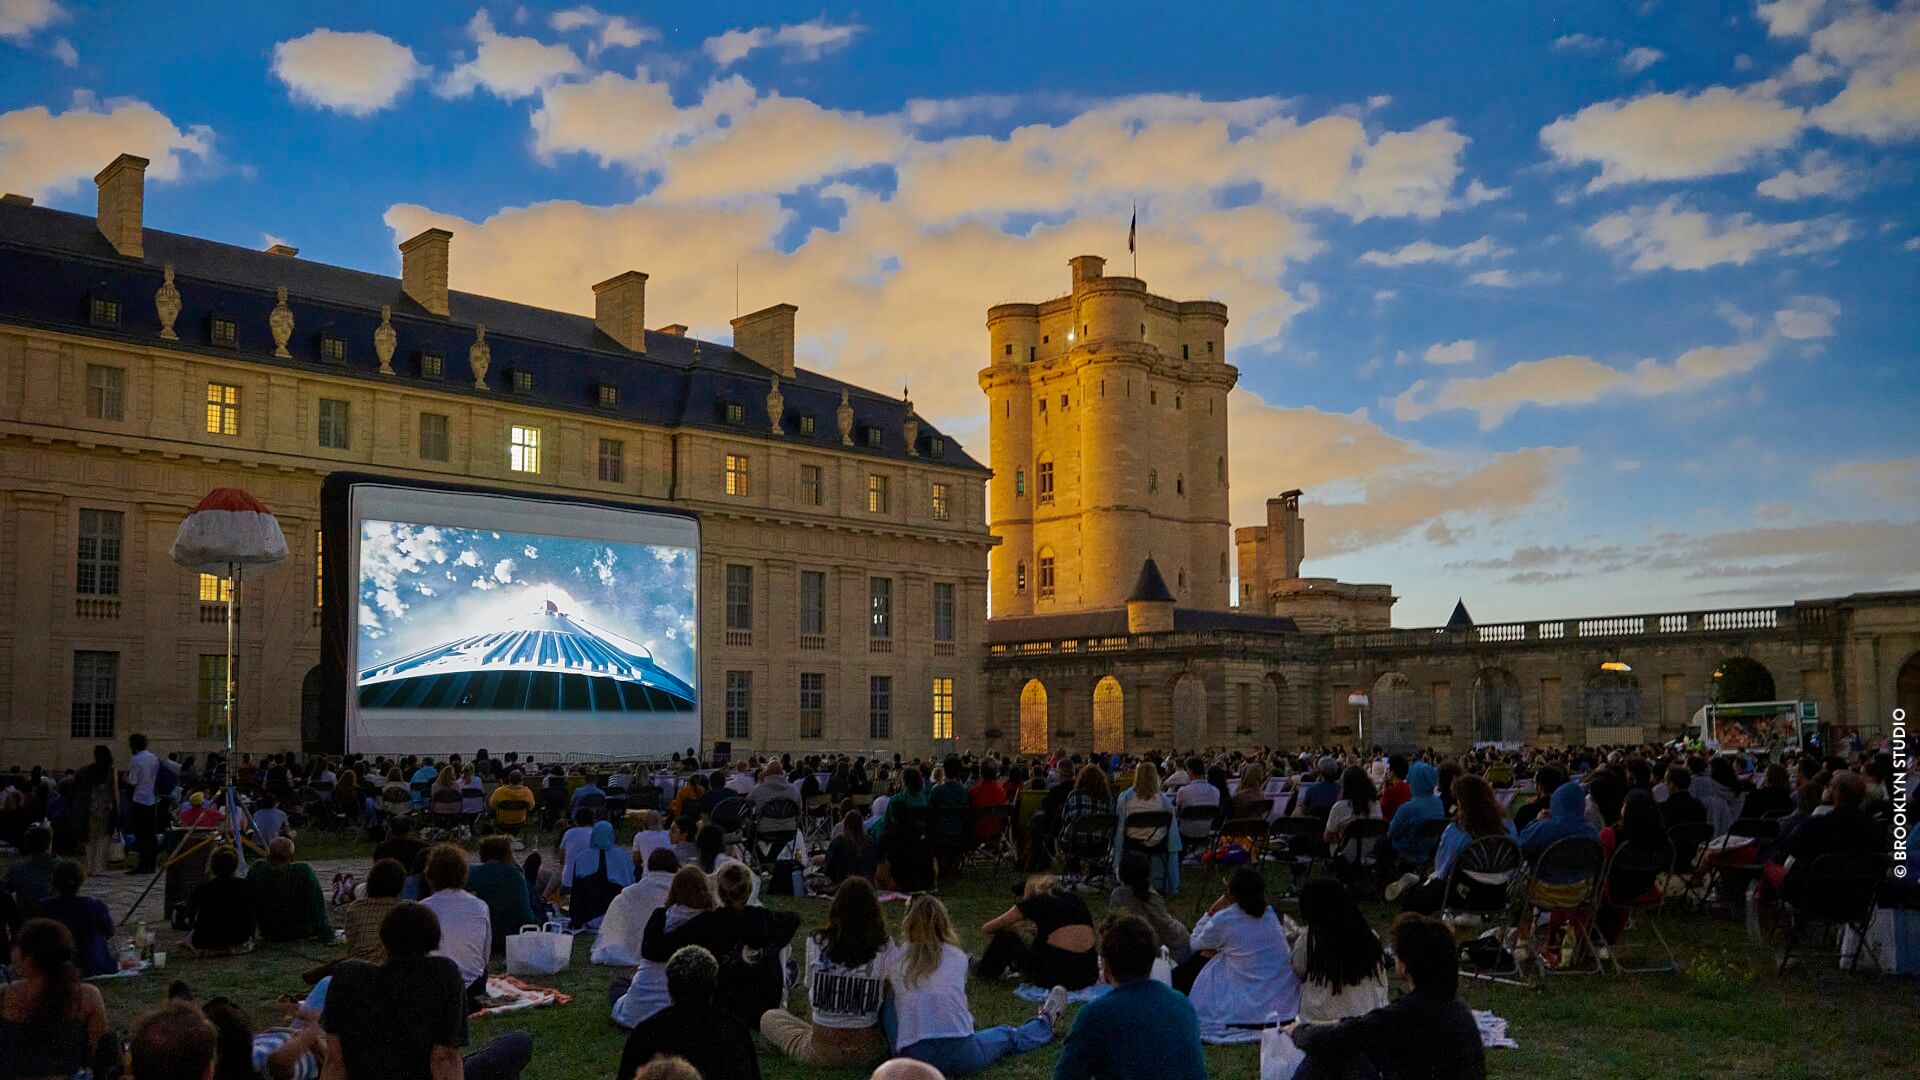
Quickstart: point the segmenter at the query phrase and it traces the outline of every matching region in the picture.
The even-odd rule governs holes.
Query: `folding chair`
[[[1151,868],[1157,858],[1164,865],[1165,860],[1172,858],[1171,837],[1174,826],[1174,815],[1168,811],[1146,811],[1128,814],[1124,821],[1121,848],[1122,852],[1139,852],[1147,857]],[[1151,871],[1153,880],[1160,881],[1169,872]],[[1137,830],[1148,833],[1148,839],[1136,839],[1133,833]]]
[[[1702,860],[1704,876],[1704,895],[1709,902],[1716,894],[1731,907],[1739,907],[1746,886],[1760,871],[1779,835],[1778,820],[1757,818],[1740,818],[1730,825],[1727,837],[1752,840],[1752,847],[1739,849],[1747,852],[1738,860],[1729,858],[1724,850],[1708,852]]]
[[[805,798],[803,802],[804,820],[804,831],[810,844],[822,850],[827,846],[834,821],[834,807],[828,794],[820,793]]]
[[[1388,822],[1378,818],[1358,818],[1350,821],[1342,833],[1339,844],[1329,855],[1337,872],[1358,873],[1377,866],[1377,853],[1380,842],[1388,833]]]
[[[725,843],[730,846],[743,844],[744,827],[750,812],[750,806],[745,799],[737,796],[725,799],[714,806],[711,815],[711,823],[721,828],[725,838]]]
[[[1682,879],[1681,899],[1697,910],[1705,904],[1708,870],[1700,856],[1701,849],[1714,838],[1713,826],[1706,822],[1692,822],[1673,825],[1667,831],[1673,854],[1672,873]]]
[[[1827,933],[1850,928],[1859,942],[1850,965],[1843,951],[1840,956],[1842,967],[1858,971],[1861,952],[1872,953],[1876,971],[1881,964],[1867,935],[1875,913],[1877,892],[1887,876],[1890,859],[1881,853],[1829,853],[1816,858],[1809,870],[1798,901],[1782,903],[1780,925],[1775,928],[1783,937],[1778,972],[1784,976],[1803,929],[1818,924]]]
[[[798,835],[802,822],[802,812],[799,802],[790,798],[772,798],[763,803],[754,817],[754,839],[751,852],[762,869],[769,868],[782,850]],[[775,823],[775,827],[769,828],[767,822]]]
[[[1517,898],[1526,879],[1526,861],[1517,843],[1508,836],[1500,835],[1473,838],[1458,854],[1448,876],[1438,917],[1452,926],[1469,919],[1490,931],[1506,963],[1491,967],[1462,967],[1460,973],[1468,977],[1524,986],[1526,977],[1516,954],[1506,945],[1514,930]]]
[[[1289,883],[1283,897],[1293,897],[1311,876],[1315,860],[1325,854],[1323,822],[1316,818],[1283,817],[1267,823],[1267,832],[1277,847],[1275,859],[1289,868]],[[1222,824],[1219,831],[1222,838],[1235,834],[1249,819],[1237,819]]]
[[[530,801],[522,799],[511,799],[502,801],[493,807],[494,815],[494,827],[502,833],[517,839],[525,827],[527,819],[524,815],[533,809],[533,805]],[[503,812],[511,813],[516,811],[523,815],[519,823],[509,824],[499,820],[499,815]]]
[[[463,797],[458,788],[442,788],[433,792],[430,798],[429,807],[433,828],[438,836],[443,838],[452,836],[464,826]]]
[[[1522,915],[1523,923],[1532,922],[1535,913],[1559,918],[1562,930],[1576,947],[1588,950],[1594,974],[1605,974],[1602,958],[1606,947],[1597,929],[1598,901],[1605,876],[1606,854],[1599,841],[1586,837],[1565,837],[1549,845],[1539,858],[1532,871]],[[1565,963],[1549,964],[1546,944],[1534,941],[1535,965],[1541,974],[1573,974],[1576,969]]]
[[[1076,887],[1103,876],[1110,866],[1115,832],[1118,824],[1116,816],[1109,813],[1085,814],[1068,822],[1058,834],[1057,851],[1070,861],[1078,860],[1080,870],[1063,875]]]
[[[1017,853],[1014,846],[1013,809],[1011,804],[1001,803],[982,806],[973,811],[971,829],[977,843],[969,852],[969,858],[985,857],[994,865],[1017,862]]]
[[[1219,805],[1194,804],[1178,808],[1178,826],[1183,842],[1183,851],[1196,858],[1211,847],[1220,815]]]
[[[1626,920],[1617,939],[1610,946],[1610,960],[1614,974],[1678,973],[1681,965],[1658,925],[1665,897],[1662,881],[1672,864],[1673,854],[1669,844],[1638,845],[1627,843],[1618,847],[1608,865],[1601,908],[1622,912]],[[1625,950],[1626,932],[1637,925],[1644,926],[1652,935],[1667,959],[1663,965],[1628,968],[1619,959]]]

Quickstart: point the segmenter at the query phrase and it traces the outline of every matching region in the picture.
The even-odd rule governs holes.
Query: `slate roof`
[[[398,378],[421,384],[419,356],[430,353],[444,360],[444,380],[430,384],[436,392],[514,400],[609,419],[706,429],[878,458],[909,460],[903,440],[907,403],[804,369],[780,383],[785,406],[784,435],[772,435],[764,412],[771,372],[726,345],[648,330],[645,356],[626,351],[599,330],[592,318],[455,290],[450,295],[450,319],[431,315],[405,295],[397,278],[151,229],[144,230],[144,259],[120,257],[100,233],[92,216],[0,201],[0,321],[203,355],[229,354],[271,368],[332,372],[382,382],[372,340],[381,305],[390,306],[398,343],[392,362]],[[920,461],[983,472],[987,469],[922,418],[918,434]],[[183,308],[174,325],[179,341],[161,340],[153,299],[165,264],[173,263]],[[268,321],[280,285],[286,286],[295,321],[290,360],[276,359]],[[484,325],[492,354],[487,391],[474,390],[467,360],[476,324]],[[122,313],[119,327],[94,326],[88,316],[92,298],[116,299]],[[209,327],[214,314],[238,323],[238,342],[232,349],[211,343]],[[841,446],[835,415],[844,388],[854,411],[853,447]],[[319,340],[323,333],[346,342],[345,364],[321,362]],[[520,395],[510,391],[515,370],[533,375],[533,390]],[[617,405],[600,407],[598,386],[615,386]],[[743,423],[726,422],[727,405],[742,405]],[[814,417],[814,434],[802,436],[798,420],[805,414]],[[881,431],[879,448],[866,444],[870,427]],[[944,443],[942,456],[930,456],[934,438]]]
[[[987,620],[987,641],[993,644],[1033,641],[1061,640],[1128,636],[1127,613],[1124,608],[1049,615],[997,617]],[[1297,624],[1289,617],[1176,608],[1174,614],[1174,632],[1221,630],[1255,633],[1298,633]]]
[[[1128,602],[1156,602],[1173,603],[1175,598],[1167,586],[1155,560],[1150,555],[1143,563],[1135,585],[1128,598]]]
[[[1456,606],[1453,610],[1445,626],[1445,630],[1454,631],[1468,630],[1473,628],[1475,623],[1465,607],[1463,598],[1456,601]]]

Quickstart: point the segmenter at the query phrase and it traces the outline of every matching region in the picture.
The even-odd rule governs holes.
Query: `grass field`
[[[1466,981],[1468,1003],[1506,1018],[1521,1049],[1488,1051],[1490,1076],[1539,1079],[1564,1077],[1912,1077],[1913,1025],[1920,996],[1911,980],[1839,974],[1831,958],[1813,959],[1781,978],[1738,922],[1674,912],[1666,915],[1664,927],[1690,969],[1686,975],[1607,978],[1561,975],[1540,991]],[[625,1037],[608,1017],[606,985],[629,970],[591,966],[582,942],[570,970],[542,981],[575,996],[572,1004],[474,1023],[475,1041],[520,1026],[536,1038],[531,1080],[611,1076]],[[305,993],[298,972],[332,956],[323,946],[267,946],[248,956],[200,962],[175,949],[167,974],[188,981],[198,995],[224,994],[252,1007],[257,1020],[269,1020],[277,995]],[[941,890],[970,951],[979,952],[979,925],[1006,908],[1016,874],[975,869],[966,880]],[[1034,1007],[1012,995],[1012,982],[975,983],[969,990],[978,1026],[1017,1022],[1033,1015]],[[164,994],[164,980],[111,980],[103,986],[114,1025],[123,1026]],[[1255,1079],[1258,1074],[1257,1046],[1209,1047],[1206,1055],[1213,1077]],[[983,1077],[1032,1080],[1050,1075],[1056,1051],[1052,1047],[1003,1061]],[[1194,873],[1172,906],[1187,921],[1218,893],[1205,873]],[[795,1066],[763,1048],[762,1071],[767,1078],[854,1077],[864,1074]],[[770,897],[768,903],[798,911],[809,926],[824,920],[826,902]],[[360,845],[302,842],[305,857],[350,857],[364,852]],[[1369,908],[1379,928],[1391,919],[1384,905]],[[805,1015],[804,995],[796,991],[790,1007]],[[1096,916],[1104,913],[1104,899],[1089,897]],[[904,905],[894,904],[888,914],[896,924]],[[1274,885],[1284,883],[1285,871],[1273,870]]]

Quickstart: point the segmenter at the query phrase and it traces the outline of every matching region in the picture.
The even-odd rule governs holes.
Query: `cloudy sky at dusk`
[[[1231,409],[1235,522],[1255,523],[1267,495],[1304,487],[1312,574],[1396,584],[1403,626],[1439,622],[1459,594],[1482,620],[1733,605],[1920,584],[1920,0],[1730,1],[1536,4],[1068,4],[1016,16],[1013,5],[232,5],[0,0],[0,188],[91,214],[93,174],[122,150],[148,155],[147,225],[249,246],[286,241],[306,258],[397,274],[396,242],[432,224],[452,229],[454,287],[590,313],[590,284],[631,267],[649,272],[648,320],[726,341],[738,270],[743,308],[797,303],[802,363],[889,392],[907,382],[920,409],[984,457],[985,308],[1064,292],[1069,255],[1099,253],[1125,273],[1128,213],[1139,206],[1139,272],[1156,292],[1229,304],[1229,358],[1243,373]]]

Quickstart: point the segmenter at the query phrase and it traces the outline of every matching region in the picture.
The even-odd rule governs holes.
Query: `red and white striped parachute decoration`
[[[272,564],[287,558],[288,550],[282,530],[272,513],[249,493],[235,487],[212,490],[183,520],[169,554],[177,564],[211,573],[225,573],[230,564]]]

